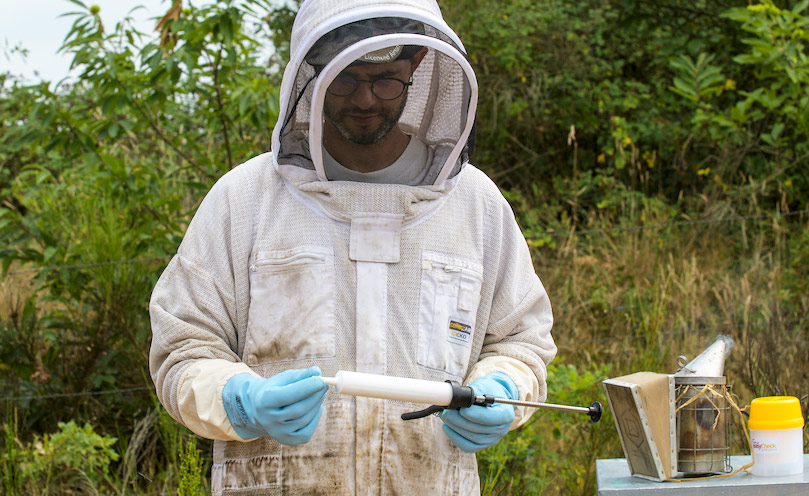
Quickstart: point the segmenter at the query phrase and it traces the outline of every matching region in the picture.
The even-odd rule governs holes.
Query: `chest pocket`
[[[300,249],[277,251],[260,251],[250,266],[250,303],[248,315],[248,329],[242,361],[253,366],[272,361],[335,356],[335,285],[333,255],[330,250],[320,247],[305,247]]]
[[[482,280],[482,269],[479,265],[433,252],[423,252],[422,257],[420,299],[419,306],[419,335],[417,355],[417,362],[422,366],[444,371],[461,378],[468,365],[475,328],[476,314],[480,299]]]

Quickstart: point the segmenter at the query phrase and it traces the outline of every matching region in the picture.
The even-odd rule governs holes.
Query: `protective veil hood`
[[[327,88],[338,74],[359,59],[372,63],[379,57],[408,57],[416,47],[426,47],[428,52],[412,76],[412,84],[407,90],[407,103],[399,120],[399,129],[425,143],[430,150],[430,160],[418,185],[442,189],[446,180],[455,176],[468,160],[471,147],[477,98],[477,82],[460,40],[444,21],[435,0],[389,0],[384,2],[367,0],[306,0],[301,5],[292,30],[290,61],[285,70],[281,86],[279,118],[272,135],[272,150],[275,167],[286,177],[294,176],[296,180],[328,181],[323,162],[323,108]]]

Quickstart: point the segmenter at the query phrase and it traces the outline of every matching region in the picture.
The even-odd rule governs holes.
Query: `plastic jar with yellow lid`
[[[803,430],[804,422],[798,398],[786,396],[772,396],[753,399],[751,406],[748,426],[750,430],[754,464],[751,472],[757,476],[783,476],[803,473]]]

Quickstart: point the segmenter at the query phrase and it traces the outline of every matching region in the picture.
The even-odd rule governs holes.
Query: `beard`
[[[327,102],[324,105],[324,117],[338,132],[345,140],[360,145],[372,145],[381,141],[396,127],[405,107],[407,99],[407,93],[405,91],[398,106],[388,106],[382,105],[363,110],[355,107],[336,109]],[[361,130],[352,130],[345,123],[348,114],[359,115],[378,115],[382,116],[382,121],[375,129]]]

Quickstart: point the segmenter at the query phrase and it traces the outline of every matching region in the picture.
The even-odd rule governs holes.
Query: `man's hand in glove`
[[[310,441],[317,426],[323,410],[322,403],[328,388],[320,376],[322,375],[318,366],[305,369],[285,371],[266,379],[256,377],[250,374],[240,374],[233,377],[227,382],[223,390],[223,401],[227,415],[237,434],[245,440],[267,435],[286,445],[298,445]]]
[[[509,430],[515,415],[513,405],[495,403],[489,406],[483,406],[475,405],[457,410],[445,410],[440,413],[440,417],[444,423],[443,429],[452,442],[463,451],[469,453],[475,453],[496,444]],[[469,384],[478,396],[487,395],[510,399],[518,399],[519,394],[516,385],[505,373],[495,372],[478,379]]]

